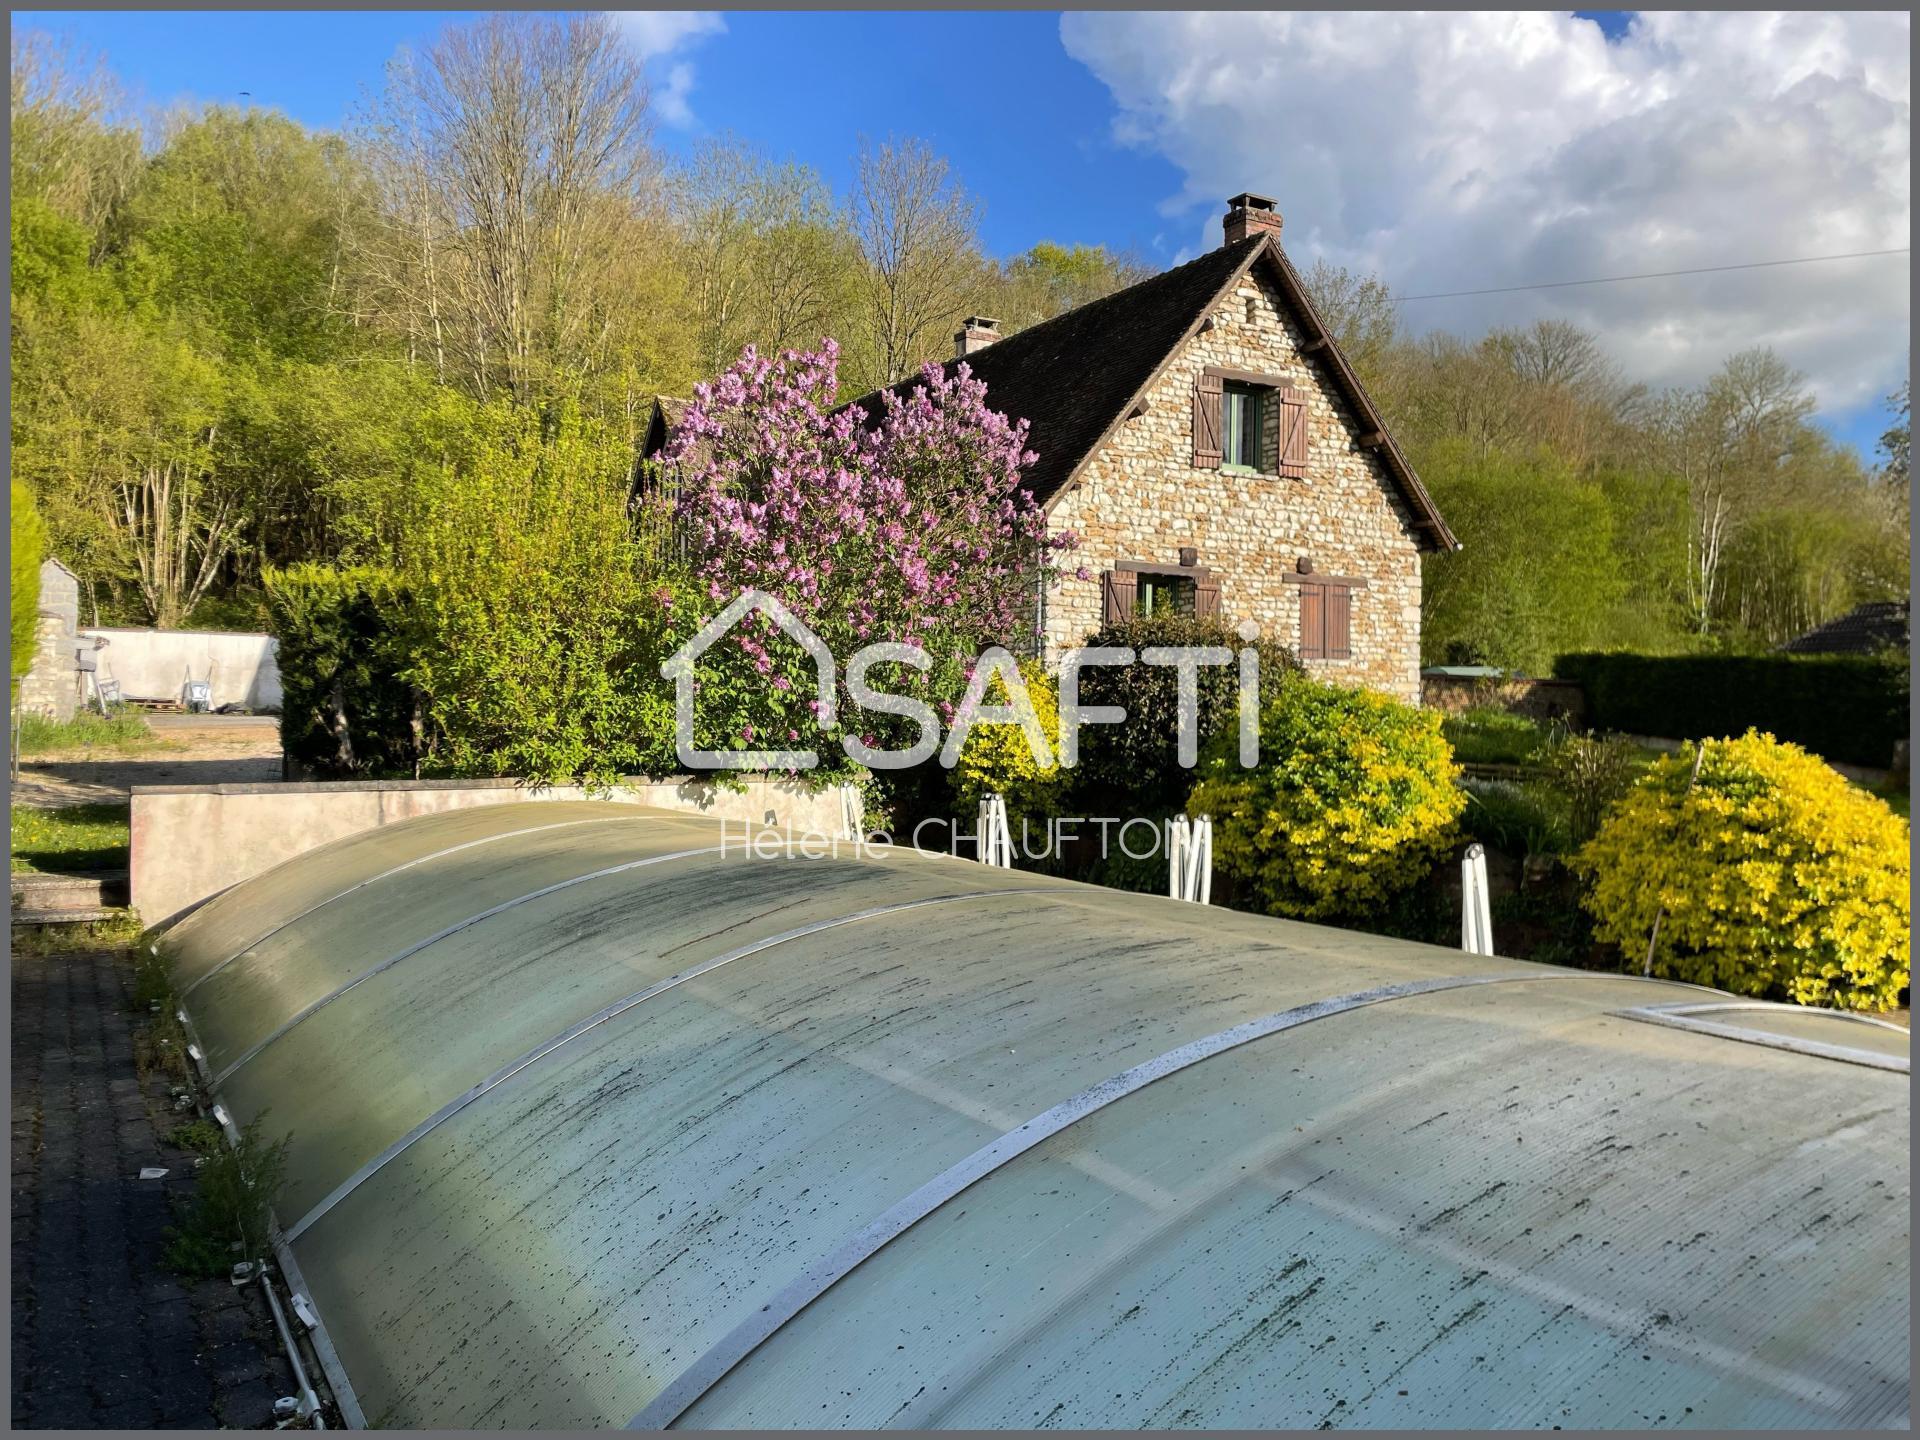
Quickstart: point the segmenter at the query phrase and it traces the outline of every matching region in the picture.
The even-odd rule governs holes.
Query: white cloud
[[[1224,197],[1246,188],[1278,197],[1290,254],[1370,268],[1405,295],[1907,246],[1910,233],[1910,20],[1905,14],[1639,14],[1619,42],[1571,14],[1325,14],[1238,12],[1066,15],[1063,44],[1107,85],[1117,103],[1116,137],[1166,155],[1186,177],[1161,209],[1200,246],[1214,245]],[[1666,383],[1699,380],[1733,350],[1766,343],[1811,377],[1824,409],[1872,402],[1906,372],[1910,302],[1908,261],[1895,257],[1545,292],[1411,303],[1402,312],[1409,325],[1467,332],[1554,314],[1594,328],[1635,375]]]
[[[667,61],[677,53],[689,49],[709,36],[726,32],[725,22],[718,13],[687,11],[609,11],[620,24],[630,46],[647,69],[652,87],[650,101],[655,112],[668,124],[683,129],[695,124],[688,100],[696,79],[695,66],[688,60]]]

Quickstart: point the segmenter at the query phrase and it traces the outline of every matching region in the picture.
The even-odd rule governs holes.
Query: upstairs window
[[[1261,469],[1265,450],[1265,426],[1272,390],[1230,381],[1222,387],[1222,468],[1255,472]]]
[[[1309,479],[1308,391],[1283,377],[1207,367],[1195,380],[1193,417],[1194,467]]]

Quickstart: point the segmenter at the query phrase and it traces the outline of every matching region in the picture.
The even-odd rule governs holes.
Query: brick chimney
[[[1271,232],[1277,240],[1283,221],[1273,199],[1244,191],[1228,200],[1228,211],[1224,219],[1225,244],[1232,245],[1253,234]]]
[[[955,333],[955,359],[962,359],[985,348],[1001,338],[996,317],[971,316],[966,318],[961,329]]]

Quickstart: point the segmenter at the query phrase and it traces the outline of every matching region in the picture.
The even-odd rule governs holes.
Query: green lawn
[[[1478,707],[1445,718],[1442,723],[1443,733],[1453,747],[1456,759],[1462,764],[1491,764],[1524,765],[1535,760],[1551,739],[1549,726],[1493,707]]]
[[[130,854],[130,805],[123,803],[44,809],[14,806],[11,818],[11,870],[50,873],[128,869]]]
[[[25,714],[21,719],[20,753],[24,756],[62,751],[85,750],[125,754],[177,748],[177,744],[154,735],[142,713],[129,707],[118,707],[105,716],[93,711],[80,711],[69,721],[57,721],[38,714]]]

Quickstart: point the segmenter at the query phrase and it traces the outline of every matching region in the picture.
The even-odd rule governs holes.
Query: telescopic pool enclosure
[[[1751,1006],[1694,987],[1556,969],[1129,894],[904,850],[747,851],[738,824],[597,803],[528,802],[434,815],[336,842],[225,892],[171,928],[163,943],[223,1112],[293,1141],[278,1216],[348,1415],[374,1425],[436,1427],[1859,1426],[1904,1424],[1909,1410],[1909,1107],[1906,1035],[1887,1026]]]

